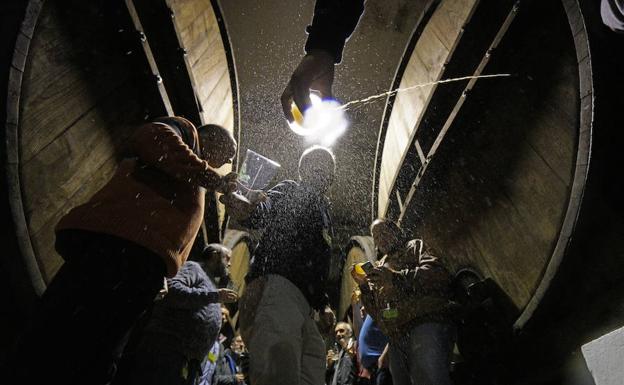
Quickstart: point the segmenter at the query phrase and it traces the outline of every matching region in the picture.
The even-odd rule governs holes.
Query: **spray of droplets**
[[[398,93],[440,84],[476,79],[506,77],[511,76],[511,74],[488,74],[490,75],[469,76],[447,79],[423,83],[408,87],[400,88],[374,95],[361,99],[348,102],[338,107],[343,110],[349,109],[358,104],[366,104],[381,98],[384,98]]]
[[[487,78],[495,78],[512,76],[509,74],[493,74],[489,75],[469,76],[434,81],[403,88],[399,88],[361,99],[347,102],[341,105],[335,100],[321,100],[318,96],[311,94],[311,106],[306,110],[302,124],[298,122],[290,122],[289,126],[297,134],[305,137],[309,143],[318,143],[324,146],[330,147],[347,129],[349,125],[349,121],[346,115],[345,111],[351,109],[362,107],[368,104],[398,93],[440,84]]]

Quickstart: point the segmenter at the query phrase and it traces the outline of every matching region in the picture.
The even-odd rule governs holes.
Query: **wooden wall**
[[[197,94],[202,110],[202,117],[205,123],[219,124],[230,130],[234,130],[234,112],[232,102],[232,92],[230,75],[224,46],[213,6],[209,0],[170,0],[169,5],[174,12],[176,25],[183,46],[187,53],[196,87]]]
[[[443,0],[436,9],[427,25],[423,30],[406,67],[400,83],[399,88],[406,88],[439,80],[443,74],[445,64],[461,34],[461,29],[469,17],[476,1],[472,0]],[[398,170],[403,161],[407,149],[411,142],[423,113],[436,86],[426,86],[397,94],[386,132],[382,154],[381,167],[379,171],[378,206],[378,216],[383,217],[386,212],[392,188],[396,180]]]
[[[213,5],[210,0],[168,0],[169,5],[175,15],[175,24],[182,46],[186,50],[189,63],[199,105],[202,111],[201,116],[203,124],[219,124],[234,133],[235,116],[231,79],[234,75],[229,69],[224,45]],[[225,211],[223,205],[218,202],[218,208],[220,221],[224,219]],[[231,165],[224,165],[219,171],[225,173],[232,171]]]
[[[225,233],[223,244],[231,249],[232,253],[231,259],[230,276],[240,296],[242,294],[245,288],[245,283],[244,279],[249,269],[249,265],[251,256],[250,244],[251,240],[248,233],[238,230],[228,229]]]
[[[146,55],[125,2],[104,0],[85,2],[74,0],[47,0],[38,14],[28,15],[36,25],[29,45],[24,43],[25,67],[21,82],[13,85],[15,89],[9,91],[19,95],[19,106],[17,134],[19,178],[19,195],[25,216],[24,236],[31,241],[23,243],[22,247],[31,248],[44,282],[49,282],[63,262],[54,250],[54,228],[59,219],[73,207],[84,202],[110,178],[124,150],[124,143],[137,125],[152,117],[166,115],[162,96],[158,91],[156,78],[147,64]],[[175,17],[175,31],[187,52],[193,84],[201,110],[202,122],[219,124],[234,130],[234,107],[232,81],[220,30],[211,1],[181,0],[169,2]],[[219,171],[226,172],[232,168],[228,165]],[[148,44],[151,36],[146,32]]]
[[[420,169],[418,157],[399,158],[413,142],[407,139],[411,133],[391,126],[410,118],[416,141],[425,123],[417,121],[424,97],[422,93],[408,94],[395,102],[384,147],[379,193],[379,214],[396,220],[400,211],[403,226],[424,239],[453,269],[469,266],[495,281],[510,298],[519,310],[525,308],[535,293],[555,252],[562,254],[573,227],[585,177],[577,168],[587,164],[590,143],[581,122],[579,68],[574,40],[566,12],[560,2],[532,3],[521,8],[484,68],[483,74],[510,73],[511,77],[488,81],[478,81],[472,89],[461,97],[462,104],[436,152],[429,154],[428,166],[405,207],[398,208],[396,193],[403,199],[407,196],[393,175],[413,175],[414,171],[404,172],[409,168]],[[445,66],[455,68],[470,61],[456,55]],[[480,26],[473,23],[463,35],[478,33]],[[460,38],[456,52],[467,52]],[[417,45],[410,61],[421,52]],[[402,182],[408,188],[413,178]],[[567,235],[561,235],[565,223]],[[444,100],[434,98],[441,106]],[[427,37],[426,27],[421,40]]]
[[[341,274],[340,299],[339,301],[337,317],[339,320],[343,318],[348,309],[352,304],[352,295],[356,285],[351,277],[350,273],[352,264],[363,262],[376,260],[375,250],[372,237],[368,236],[356,236],[351,239],[346,249],[347,253]]]
[[[54,250],[54,226],[69,209],[83,202],[107,181],[115,169],[122,143],[130,135],[132,125],[140,122],[146,113],[136,81],[137,74],[129,69],[131,60],[125,46],[118,41],[109,38],[115,25],[104,26],[111,21],[105,12],[86,6],[64,7],[64,2],[49,1],[45,3],[37,23],[26,64],[21,91],[19,133],[20,175],[23,203],[33,248],[44,279],[48,282],[63,262]]]

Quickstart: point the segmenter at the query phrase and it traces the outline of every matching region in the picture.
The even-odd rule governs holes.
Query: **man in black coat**
[[[306,29],[308,37],[305,47],[306,54],[293,73],[290,80],[281,97],[281,101],[285,117],[289,122],[293,122],[294,118],[291,111],[291,104],[295,103],[302,113],[311,105],[310,96],[310,89],[319,92],[322,99],[333,99],[332,90],[335,65],[341,62],[343,49],[346,41],[354,30],[364,10],[365,0],[317,0],[315,5],[314,16],[311,24]]]
[[[223,345],[221,348],[214,375],[212,385],[246,385],[244,371],[246,363],[244,362],[248,357],[242,337],[237,333],[232,340],[229,349],[225,349]]]
[[[326,383],[329,385],[354,385],[357,375],[356,354],[356,342],[353,338],[353,331],[351,325],[345,322],[338,322],[335,327],[335,348],[328,351],[327,356],[327,379]]]
[[[304,152],[299,161],[299,181],[286,180],[281,182],[267,192],[263,202],[249,203],[227,196],[222,199],[231,215],[249,228],[264,230],[254,253],[247,278],[247,287],[240,304],[240,319],[241,333],[248,346],[250,354],[250,380],[254,385],[305,384],[317,385],[323,383],[325,368],[325,346],[314,319],[316,309],[323,319],[333,316],[328,306],[328,299],[325,289],[330,262],[332,229],[329,211],[329,202],[325,195],[334,178],[335,164],[333,153],[323,147],[312,147]]]

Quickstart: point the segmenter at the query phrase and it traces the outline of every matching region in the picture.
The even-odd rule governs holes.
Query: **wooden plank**
[[[187,50],[189,57],[189,61],[193,67],[198,65],[200,60],[207,54],[216,55],[224,55],[223,50],[223,46],[220,34],[217,29],[206,34],[205,38],[201,38],[196,40],[193,40],[191,46]]]
[[[233,110],[231,106],[228,102],[232,99],[232,94],[230,89],[226,89],[226,92],[224,93],[223,100],[219,108],[215,110],[215,114],[216,120],[221,125],[227,128],[227,122],[231,119],[233,124]]]
[[[435,35],[433,29],[427,29],[418,43],[414,52],[414,53],[424,67],[421,67],[430,75],[430,79],[437,79],[450,52]]]
[[[64,134],[22,166],[22,175],[25,209],[29,217],[29,228],[36,233],[47,221],[47,217],[57,210],[81,188],[85,179],[90,177],[98,168],[116,154],[121,144],[131,133],[127,126],[129,120],[139,121],[142,111],[133,97],[132,85],[126,85],[110,96],[110,98],[96,108],[91,110],[80,119]],[[94,186],[92,192],[96,191],[100,186]]]
[[[493,209],[484,216],[478,225],[470,228],[471,236],[481,250],[490,272],[495,280],[512,299],[516,306],[521,307],[527,302],[533,289],[537,283],[544,263],[547,257],[544,253],[544,249],[539,247],[525,231],[524,223],[512,212],[509,203],[501,199],[494,205]]]
[[[205,107],[205,111],[210,111],[212,106],[217,106],[218,109],[222,103],[226,103],[225,97],[229,94],[231,96],[229,74],[225,71],[224,71],[217,84],[207,93],[205,98],[202,100]]]
[[[89,72],[85,72],[85,68],[77,63],[75,57],[81,49],[86,48],[87,41],[73,41],[61,32],[61,28],[53,13],[42,18],[43,23],[34,35],[22,90],[22,109],[29,113],[22,113],[21,133],[22,137],[22,160],[28,160],[60,134],[86,111],[91,108],[103,97],[126,80],[127,75],[119,62],[113,60],[106,62]],[[91,82],[85,82],[84,78],[89,78]]]
[[[569,184],[561,181],[551,167],[547,165],[531,146],[521,144],[524,157],[517,159],[516,165],[518,169],[523,170],[524,174],[516,175],[508,175],[504,187],[509,189],[509,197],[517,208],[521,217],[525,218],[527,231],[533,235],[536,241],[540,241],[543,247],[550,252],[550,244],[556,237],[559,231],[567,203]],[[570,168],[573,163],[570,158]]]
[[[567,120],[561,118],[560,110],[549,110],[554,114],[547,116],[541,116],[539,124],[540,128],[539,132],[533,131],[529,132],[527,139],[533,149],[546,163],[554,172],[557,178],[567,186],[571,186],[573,173],[570,165],[572,160],[575,155],[576,143],[576,138],[575,131],[578,124],[561,124]],[[560,108],[565,108],[563,100]]]
[[[74,202],[69,202],[60,211],[51,216],[41,229],[35,233],[31,233],[33,244],[45,281],[49,282],[61,266],[63,262],[62,258],[57,254],[54,247],[55,239],[54,228],[66,211],[75,206]],[[106,182],[116,167],[116,162],[110,162],[103,165],[99,173],[94,173],[91,179],[83,181],[84,187],[76,194],[72,197],[73,201],[78,202],[86,201],[92,194],[93,186],[102,185]]]
[[[205,103],[211,101],[211,95],[217,92],[224,91],[226,90],[219,90],[219,87],[230,88],[229,74],[227,68],[228,67],[218,66],[214,70],[200,71],[196,72],[196,78],[199,84],[199,90],[198,94],[203,102],[204,108],[208,108]]]
[[[171,10],[164,0],[153,1],[147,0],[131,0],[134,4],[153,54],[156,65],[161,76],[171,104],[173,114],[184,116],[196,125],[201,123],[201,118],[195,95],[195,85],[189,71],[188,58],[182,49],[176,19],[171,19]]]
[[[186,29],[180,31],[181,39],[186,49],[191,55],[191,62],[195,61],[197,57],[201,56],[205,50],[211,47],[222,51],[223,49],[220,32],[214,16],[211,17],[212,13],[206,13]]]
[[[204,56],[198,60],[196,64],[192,66],[193,75],[197,82],[197,87],[205,87],[207,82],[211,80],[215,82],[221,77],[224,72],[229,72],[225,56],[218,53],[207,51]],[[209,84],[208,88],[213,88]]]
[[[167,2],[169,7],[171,8],[175,15],[175,20],[180,29],[185,29],[205,12],[206,8],[211,6],[209,1],[197,0],[168,0]]]
[[[514,174],[492,167],[495,162],[507,162],[503,150],[508,147],[493,138],[493,142],[499,143],[500,149],[493,150],[490,142],[478,147],[470,141],[464,141],[466,148],[473,148],[467,153],[454,151],[457,157],[466,160],[460,165],[451,165],[451,175],[443,178],[454,181],[442,190],[437,189],[436,195],[440,197],[430,208],[423,220],[442,224],[434,232],[442,251],[453,245],[463,245],[468,235],[479,245],[479,249],[495,279],[510,296],[519,308],[525,305],[539,279],[543,267],[550,256],[554,240],[559,229],[566,202],[567,188],[561,184],[552,171],[526,142],[517,143],[515,150],[522,157],[513,159]],[[504,127],[507,133],[524,129],[521,124],[515,127],[489,122],[486,127]],[[422,192],[416,199],[431,202]],[[482,267],[484,261],[471,261]],[[479,180],[472,180],[472,175],[477,175]],[[432,171],[440,182],[440,175]],[[483,199],[490,203],[476,203]],[[453,206],[447,203],[442,202],[453,202]]]

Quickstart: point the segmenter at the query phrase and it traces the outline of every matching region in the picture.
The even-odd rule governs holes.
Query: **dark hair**
[[[230,252],[230,249],[221,244],[217,243],[212,243],[205,246],[201,254],[198,259],[200,261],[208,261],[216,255],[220,255],[225,252]]]
[[[304,179],[302,174],[304,174],[310,169],[312,165],[323,168],[326,167],[333,177],[336,165],[335,158],[332,152],[327,148],[316,145],[314,145],[305,150],[302,154],[299,160],[298,169],[300,178]]]
[[[387,228],[391,230],[400,237],[405,237],[405,232],[400,228],[396,222],[389,220],[381,218],[378,218],[374,220],[370,226],[370,230],[372,234],[372,232],[373,228],[382,225],[386,226]]]
[[[231,132],[225,128],[219,125],[213,124],[206,124],[198,128],[198,132],[201,137],[206,140],[212,142],[229,142],[236,145],[236,140]]]

